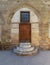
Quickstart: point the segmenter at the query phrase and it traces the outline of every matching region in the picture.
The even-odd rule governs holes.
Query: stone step
[[[15,50],[14,48],[14,53],[19,54],[19,55],[22,54],[32,54],[34,52],[35,48],[36,47],[32,47],[30,43],[24,43],[26,42],[22,43],[19,43],[21,44],[17,47],[16,48]]]
[[[27,48],[27,47],[31,47],[30,43],[20,43],[20,47]]]
[[[18,43],[21,45],[30,45],[32,43],[28,43],[24,42],[25,43]]]
[[[26,52],[22,51],[24,52],[18,51],[17,50],[13,52],[16,54],[23,55],[27,54],[25,55],[27,55],[31,54],[29,55],[34,54],[36,54],[38,51],[38,49],[34,49],[34,50],[28,52],[24,51]]]
[[[27,48],[31,47],[31,45],[20,45],[20,47]]]
[[[16,51],[22,51],[20,52],[30,51],[34,50],[34,47],[27,48],[17,47]]]

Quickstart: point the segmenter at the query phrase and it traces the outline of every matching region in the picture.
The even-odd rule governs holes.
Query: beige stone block
[[[11,37],[12,43],[15,44],[15,43],[18,44],[19,42],[19,35],[17,34],[13,34]]]
[[[39,46],[40,42],[39,44],[40,38],[38,35],[37,37],[35,36],[31,38],[33,39],[30,41],[32,41],[32,45]]]
[[[19,29],[11,29],[11,35],[15,34],[19,34]]]
[[[36,23],[32,24],[34,23],[31,24],[31,28],[35,29],[39,29],[39,23],[38,22]]]
[[[11,25],[11,29],[19,29],[19,24],[13,23]]]

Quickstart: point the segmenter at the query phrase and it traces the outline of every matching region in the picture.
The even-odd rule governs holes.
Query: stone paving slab
[[[40,51],[39,54],[38,54],[34,56],[18,56],[11,51],[0,51],[0,65],[50,65],[50,51]]]

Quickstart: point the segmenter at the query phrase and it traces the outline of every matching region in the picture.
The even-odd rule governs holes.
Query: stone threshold
[[[16,55],[26,56],[31,55],[37,54],[38,50],[38,48],[32,47],[30,43],[28,42],[23,42],[22,44],[21,42],[19,46],[18,46],[13,50]]]

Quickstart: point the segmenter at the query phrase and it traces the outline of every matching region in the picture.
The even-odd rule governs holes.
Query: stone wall
[[[10,29],[11,25],[9,24],[11,24],[11,20],[13,16],[16,11],[23,7],[25,7],[29,8],[34,11],[34,12],[37,16],[39,19],[39,23],[37,24],[35,24],[36,26],[35,30],[34,28],[34,24],[32,24],[33,28],[31,28],[35,31],[32,31],[32,44],[36,46],[37,46],[41,45],[39,46],[44,49],[48,49],[49,48],[50,50],[50,39],[48,35],[49,34],[48,30],[49,30],[48,26],[48,22],[50,17],[50,12],[49,8],[50,6],[45,5],[41,0],[36,0],[38,1],[34,0],[0,0],[0,11],[1,15],[0,13],[0,19],[3,19],[1,20],[0,21],[1,22],[3,22],[2,29],[2,33],[1,37],[2,35],[1,39],[2,38],[1,42],[5,42],[6,43],[10,40],[12,40],[12,42],[16,42],[15,41],[18,43],[16,40],[17,39],[18,35],[17,36],[17,38],[14,33],[12,34],[15,36],[11,36],[11,30]],[[11,37],[14,39],[14,40],[11,39]],[[39,27],[39,28],[38,29],[38,27]],[[16,39],[15,40],[15,38],[16,38]]]
[[[31,24],[31,33],[32,45],[39,46],[40,37],[39,32],[40,34],[39,27],[39,23],[38,22],[36,23]]]
[[[11,34],[10,32],[11,36],[11,39],[13,43],[11,44],[19,44],[19,24],[12,23],[11,26]]]

